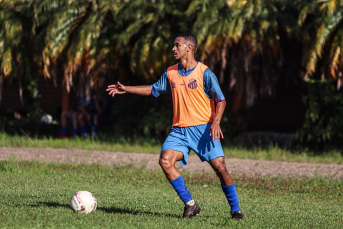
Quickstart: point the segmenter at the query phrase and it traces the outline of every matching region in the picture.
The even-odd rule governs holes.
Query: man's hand
[[[112,95],[113,98],[115,94],[123,94],[127,92],[126,86],[122,85],[118,80],[117,84],[111,85],[110,84],[106,90],[107,91],[109,91],[109,95]]]
[[[210,128],[210,137],[211,135],[213,139],[216,143],[217,140],[220,141],[220,138],[224,138],[222,131],[220,127],[219,123],[217,123],[213,122]]]
[[[220,138],[224,138],[222,131],[220,127],[220,121],[223,115],[225,109],[226,103],[225,99],[221,101],[216,103],[216,113],[211,126],[210,129],[210,137],[211,135],[213,139],[216,143],[217,140],[220,141]]]

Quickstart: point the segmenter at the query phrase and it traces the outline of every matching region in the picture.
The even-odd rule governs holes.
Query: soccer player
[[[238,197],[233,180],[226,167],[222,147],[219,139],[224,137],[220,127],[220,123],[226,104],[226,102],[216,77],[212,71],[206,66],[200,62],[196,61],[194,55],[197,45],[197,39],[192,33],[185,33],[177,36],[175,40],[173,49],[174,57],[179,63],[168,68],[161,77],[158,82],[152,85],[136,86],[125,86],[119,82],[114,85],[109,85],[107,89],[112,96],[119,94],[130,93],[142,95],[152,95],[156,97],[163,93],[168,93],[172,95],[174,116],[171,131],[162,147],[159,163],[167,178],[185,205],[183,218],[189,218],[199,214],[201,210],[197,203],[195,202],[186,186],[182,176],[175,166],[176,161],[180,161],[183,166],[187,164],[189,153],[191,149],[196,152],[200,159],[209,163],[216,173],[220,180],[222,188],[231,208],[231,217],[236,220],[243,219],[243,215],[240,210]]]
[[[67,129],[68,119],[72,120],[73,130],[71,138],[72,140],[76,135],[77,137],[78,127],[78,122],[77,115],[78,117],[77,106],[77,99],[75,87],[71,87],[69,93],[67,93],[66,89],[63,90],[62,101],[62,105],[61,122],[62,132],[60,138],[61,139],[67,138]]]
[[[107,100],[104,99],[102,100],[99,99],[97,94],[96,91],[92,91],[91,96],[88,100],[86,95],[82,96],[80,96],[79,101],[79,115],[78,117],[81,129],[82,132],[84,137],[87,138],[88,136],[88,131],[87,124],[92,125],[93,125],[92,130],[92,137],[96,137],[98,133],[99,128],[99,124],[101,115],[107,104]]]

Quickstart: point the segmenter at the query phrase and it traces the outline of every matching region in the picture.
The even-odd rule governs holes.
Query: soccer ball
[[[77,212],[88,214],[92,213],[96,210],[97,206],[97,202],[95,197],[91,192],[85,191],[77,191],[72,197],[70,201],[70,203],[71,209]]]
[[[47,114],[46,114],[42,116],[40,121],[43,123],[48,124],[52,124],[53,122],[53,117],[51,115]]]

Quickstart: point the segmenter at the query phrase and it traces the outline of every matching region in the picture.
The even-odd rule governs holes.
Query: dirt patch
[[[140,167],[145,166],[146,169],[160,169],[158,162],[159,156],[155,154],[135,153],[114,152],[81,150],[76,149],[28,148],[22,148],[0,147],[0,160],[5,160],[14,156],[17,160],[62,163],[97,163],[112,166],[124,166],[131,165],[135,167]],[[226,164],[230,173],[235,175],[258,176],[275,176],[298,177],[312,177],[316,176],[325,177],[333,177],[339,179],[343,179],[343,165],[331,164],[307,163],[286,162],[274,161],[230,158],[226,158]],[[177,162],[177,168],[181,171],[188,171],[202,173],[214,173],[208,163],[202,163],[196,155],[190,155],[188,165],[184,166]]]

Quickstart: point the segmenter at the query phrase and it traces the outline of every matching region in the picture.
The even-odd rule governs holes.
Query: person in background
[[[78,118],[83,136],[86,138],[89,136],[88,131],[88,126],[92,126],[92,137],[94,137],[98,134],[100,117],[106,105],[106,100],[101,100],[101,96],[97,95],[96,91],[92,91],[90,97],[85,96],[81,96],[79,100],[79,113]]]
[[[74,87],[71,87],[69,93],[65,88],[62,93],[62,104],[61,123],[61,127],[62,129],[60,139],[68,138],[67,137],[67,129],[68,120],[72,120],[73,129],[72,134],[70,138],[74,139],[78,132],[78,117],[77,119],[78,114],[77,109],[78,111],[77,104],[77,99],[76,92]]]

